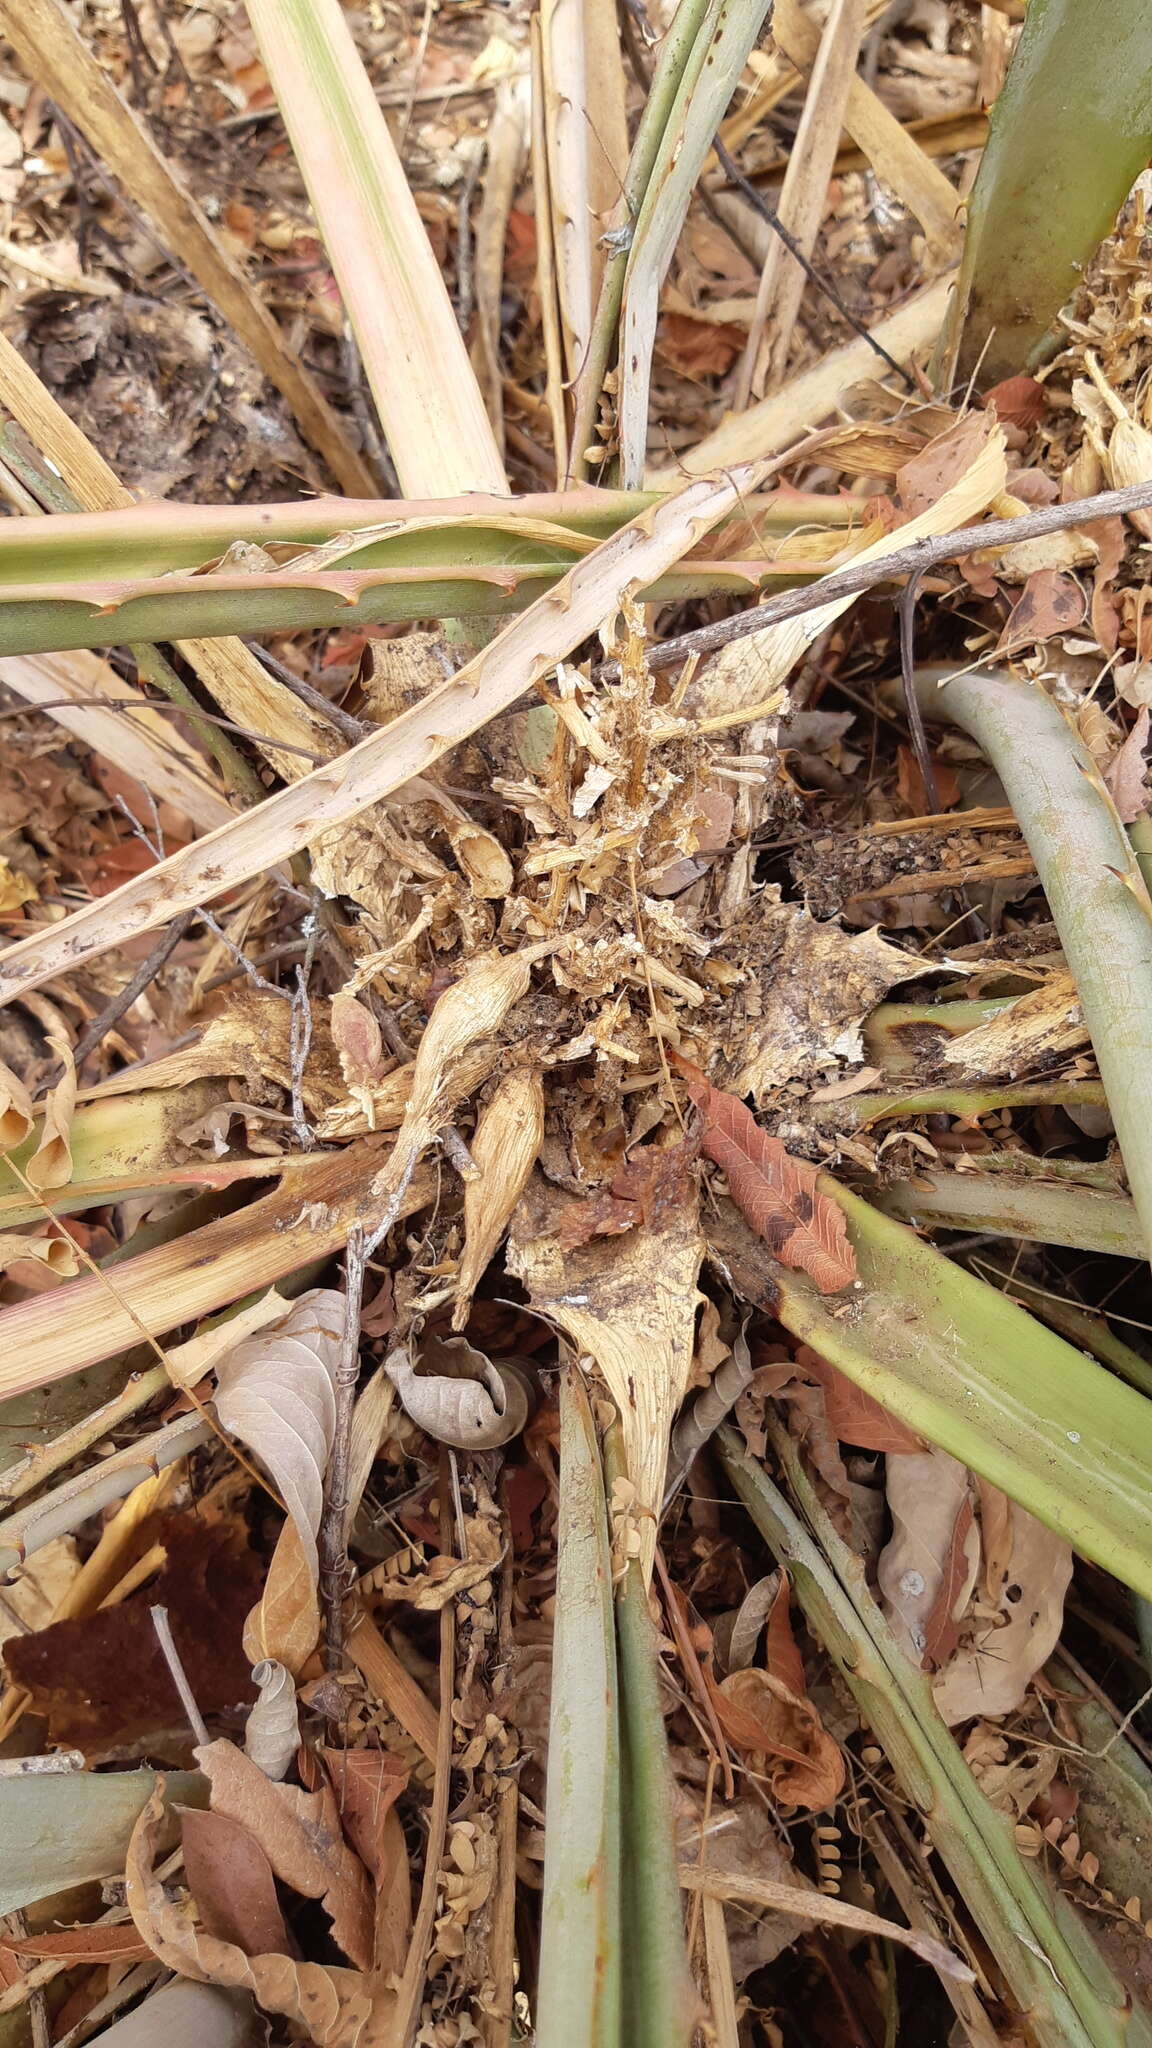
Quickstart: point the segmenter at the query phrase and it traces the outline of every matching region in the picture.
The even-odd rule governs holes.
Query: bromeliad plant
[[[0,528],[0,655],[13,658],[131,644],[477,614],[507,622],[497,638],[422,702],[343,756],[323,715],[264,679],[247,721],[286,782],[288,748],[320,755],[320,765],[141,878],[0,956],[0,993],[9,999],[270,869],[302,858],[322,827],[348,826],[538,684],[635,600],[748,595],[820,575],[834,551],[856,544],[851,503],[765,493],[771,470],[755,465],[665,495],[581,488],[512,500],[497,440],[398,160],[337,0],[250,0],[249,10],[336,272],[406,499],[357,497],[242,509],[136,506],[9,519]],[[557,1587],[542,1944],[535,2019],[542,2048],[681,2048],[695,2020],[680,1920],[656,1650],[640,1564],[613,1555],[596,1416],[573,1367],[563,1374]],[[727,1269],[752,1299],[932,1442],[946,1447],[1143,1596],[1152,1598],[1151,1409],[1134,1367],[1127,1386],[892,1218],[826,1182],[857,1265],[849,1312],[755,1242],[726,1242]],[[1152,912],[1138,865],[1089,758],[1047,698],[999,676],[923,680],[924,704],[966,726],[996,765],[1030,844],[1083,1005],[1103,1081],[876,1093],[834,1106],[835,1128],[901,1115],[1060,1099],[1111,1107],[1145,1244],[1152,1229],[1152,1145],[1145,1099],[1152,1062]],[[975,197],[963,286],[962,363],[1015,369],[1053,314],[1147,153],[1152,45],[1140,10],[1115,0],[1097,11],[1034,0]],[[722,1457],[758,1528],[790,1568],[813,1627],[853,1684],[1010,1984],[1046,2045],[1121,2040],[1117,2005],[1005,1841],[810,1493],[784,1442],[778,1446],[808,1529],[728,1434]],[[369,1136],[343,1153],[277,1163],[278,1183],[249,1206],[122,1260],[109,1289],[94,1275],[76,1281],[65,1330],[52,1294],[3,1311],[3,1389],[41,1387],[231,1302],[343,1244],[396,1155],[387,1137]],[[763,21],[763,0],[728,7],[681,0],[631,153],[618,232],[576,268],[603,281],[572,403],[574,474],[583,475],[606,367],[623,355],[622,434],[625,479],[642,478],[656,295],[710,141]],[[172,1169],[166,1155],[180,1098],[162,1091],[95,1104],[76,1117],[70,1181],[39,1195],[24,1175],[41,1135],[32,1131],[0,1180],[0,1222],[19,1229],[47,1210],[66,1217],[123,1193],[271,1177],[268,1160]],[[41,391],[2,369],[0,395],[80,505],[115,505],[119,485]],[[153,218],[177,235],[181,217],[126,104],[98,90],[69,104]],[[68,38],[58,20],[39,45],[24,24],[16,44],[57,96],[66,89]],[[336,429],[276,349],[268,361],[315,441]],[[774,688],[796,664],[816,626],[756,646]],[[1051,104],[1090,75],[1092,105],[1061,121],[1054,200]],[[416,1148],[389,1192],[395,1218],[422,1201]],[[256,682],[234,648],[228,713],[237,723]],[[1043,148],[1044,236],[1019,198]],[[219,302],[243,308],[243,293],[196,243]],[[365,465],[331,441],[334,473],[359,488]],[[609,1429],[608,1484],[626,1477],[618,1432]],[[1055,1230],[1051,1200],[1012,1215]],[[119,692],[100,665],[82,670],[89,691]],[[1003,486],[1001,474],[962,513],[977,518]],[[215,1074],[195,1081],[205,1108],[220,1096]],[[1029,257],[1028,314],[1013,302]],[[64,18],[55,0],[35,0],[38,19]],[[664,737],[692,738],[672,707]],[[16,27],[20,8],[0,0],[0,22]],[[830,626],[850,597],[816,616]]]

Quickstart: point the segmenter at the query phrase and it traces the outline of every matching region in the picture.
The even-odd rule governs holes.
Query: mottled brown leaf
[[[820,1190],[818,1171],[807,1162],[793,1158],[779,1141],[762,1130],[746,1107],[736,1097],[712,1087],[692,1064],[677,1056],[676,1064],[686,1077],[692,1098],[703,1115],[703,1151],[726,1172],[732,1198],[776,1258],[787,1266],[807,1272],[822,1293],[839,1292],[856,1278],[856,1260],[848,1239],[845,1218],[837,1204]]]
[[[816,1381],[823,1390],[827,1417],[837,1439],[859,1448],[890,1454],[909,1454],[924,1450],[924,1441],[903,1422],[810,1347],[802,1344],[796,1352],[796,1367]]]

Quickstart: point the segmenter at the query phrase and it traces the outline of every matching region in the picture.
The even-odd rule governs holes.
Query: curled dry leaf
[[[502,1079],[480,1115],[470,1150],[480,1174],[464,1186],[465,1237],[457,1284],[457,1298],[452,1320],[454,1330],[462,1330],[468,1319],[473,1295],[505,1231],[538,1156],[544,1133],[544,1090],[540,1074],[522,1067]]]
[[[334,1377],[339,1359],[345,1313],[345,1297],[335,1290],[315,1289],[302,1296],[282,1321],[236,1347],[218,1364],[215,1406],[220,1421],[263,1461],[279,1489],[298,1530],[313,1580],[319,1571],[316,1542],[323,1502],[323,1483],[335,1421]]]
[[[732,1199],[781,1263],[807,1272],[821,1293],[839,1292],[856,1278],[856,1263],[842,1209],[820,1188],[821,1174],[807,1162],[793,1158],[778,1140],[763,1131],[742,1102],[709,1084],[698,1068],[677,1054],[670,1055],[687,1079],[691,1097],[703,1116],[703,1151],[726,1172]]]
[[[460,1099],[483,1078],[475,1063],[482,1042],[493,1039],[512,1007],[527,994],[533,965],[555,949],[552,941],[522,947],[519,952],[506,956],[490,955],[479,960],[438,998],[422,1037],[413,1066],[408,1103],[392,1155],[372,1185],[372,1196],[382,1200],[394,1199],[419,1158]]]
[[[282,1780],[295,1758],[300,1739],[295,1687],[292,1676],[283,1664],[266,1658],[253,1667],[252,1678],[258,1690],[258,1698],[250,1712],[245,1731],[245,1754],[270,1780]]]
[[[1063,1539],[1014,1502],[1009,1504],[1011,1541],[998,1562],[991,1615],[982,1606],[973,1619],[971,1633],[934,1681],[933,1690],[938,1709],[949,1726],[979,1714],[998,1716],[1014,1713],[1022,1704],[1030,1681],[1052,1655],[1061,1634],[1065,1599],[1073,1571],[1073,1551]],[[990,1535],[985,1517],[981,1530],[987,1550]]]
[[[70,1135],[77,1090],[77,1080],[71,1048],[61,1036],[49,1034],[48,1043],[65,1068],[61,1079],[48,1095],[39,1143],[25,1170],[28,1179],[36,1189],[55,1189],[67,1185],[72,1173]]]
[[[943,1451],[935,1448],[893,1460],[887,1471],[887,1495],[894,1531],[878,1562],[878,1576],[885,1612],[900,1644],[917,1666],[923,1666],[928,1654],[929,1623],[935,1615],[937,1632],[941,1626],[940,1598],[945,1591],[950,1614],[967,1598],[975,1581],[979,1552],[975,1531],[963,1538],[965,1567],[963,1583],[958,1580],[954,1535],[968,1498],[968,1472],[961,1463]]]
[[[34,1112],[30,1093],[22,1080],[4,1063],[0,1061],[0,1150],[9,1150],[18,1146],[28,1137],[34,1122]]]
[[[522,1368],[507,1360],[492,1361],[459,1336],[425,1347],[425,1359],[434,1358],[443,1370],[418,1373],[406,1348],[399,1348],[386,1360],[386,1369],[407,1414],[432,1437],[455,1448],[472,1451],[497,1448],[521,1434],[530,1417],[532,1405],[531,1380]]]
[[[1146,749],[1149,737],[1150,711],[1146,705],[1140,708],[1131,730],[1104,773],[1104,779],[1122,822],[1128,826],[1143,816],[1148,808]]]
[[[711,1688],[720,1724],[726,1736],[747,1754],[763,1759],[762,1768],[774,1797],[783,1803],[815,1812],[833,1804],[843,1788],[845,1773],[842,1751],[825,1729],[812,1701],[796,1695],[785,1682],[759,1667],[732,1672],[720,1686]]]
[[[2,1232],[0,1236],[0,1272],[5,1272],[19,1260],[30,1260],[45,1267],[51,1272],[62,1277],[73,1277],[79,1272],[79,1260],[76,1248],[69,1238],[59,1235],[42,1236],[15,1232]]]
[[[127,1903],[137,1929],[160,1961],[180,1976],[199,1982],[248,1989],[262,2008],[292,2020],[318,2048],[391,2048],[396,1997],[355,1970],[298,1962],[286,1955],[246,1956],[241,1948],[199,1929],[181,1905],[168,1899],[153,1867],[156,1843],[164,1817],[163,1794],[157,1789],[144,1808],[131,1836],[125,1871]]]
[[[251,1759],[223,1738],[199,1747],[194,1755],[211,1784],[211,1807],[249,1829],[263,1845],[276,1877],[306,1897],[319,1899],[332,1921],[332,1935],[346,1956],[360,1968],[369,1968],[373,1952],[371,1890],[362,1864],[343,1837],[335,1798],[326,1779],[315,1793],[269,1780]]]

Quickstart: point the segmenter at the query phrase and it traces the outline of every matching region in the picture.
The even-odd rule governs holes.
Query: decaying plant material
[[[1152,1220],[1152,840],[1146,771],[1152,686],[1146,27],[1118,0],[1091,39],[1092,122],[1063,111],[1079,22],[1058,0],[952,0],[437,7],[227,4],[0,2],[0,824],[0,2037],[19,2042],[304,2039],[326,2048],[929,2048],[930,2042],[1143,2048],[1150,2042],[1147,1766],[1152,1420],[1145,1266]],[[1043,151],[1042,223],[1017,177]],[[1092,121],[1116,132],[1093,176]]]

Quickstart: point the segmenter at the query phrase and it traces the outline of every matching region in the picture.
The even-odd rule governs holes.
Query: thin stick
[[[448,1601],[441,1611],[438,1733],[433,1792],[420,1897],[397,2001],[393,2040],[398,2048],[410,2048],[419,2018],[426,1962],[435,1919],[440,1868],[449,1810],[454,1723],[452,1713],[455,1684],[455,1602]],[[440,1523],[442,1549],[448,1550],[451,1531],[445,1479],[446,1460],[441,1458]]]
[[[358,1224],[349,1233],[345,1265],[345,1326],[335,1381],[335,1421],[318,1542],[320,1561],[320,1595],[325,1624],[325,1661],[329,1671],[339,1670],[343,1654],[344,1630],[343,1600],[347,1563],[347,1516],[350,1438],[356,1385],[359,1373],[360,1316],[366,1258],[364,1231]]]
[[[196,911],[187,911],[178,915],[127,983],[94,1018],[73,1049],[73,1061],[77,1068],[98,1046],[160,972],[197,918]],[[59,1065],[44,1085],[54,1086],[64,1070]]]
[[[773,623],[799,616],[839,597],[857,595],[890,580],[915,574],[922,576],[936,566],[961,559],[968,554],[1002,550],[1020,541],[1087,525],[1152,506],[1152,483],[1142,483],[1043,508],[1016,518],[991,521],[918,541],[869,562],[832,572],[806,588],[784,592],[758,606],[653,646],[646,653],[650,666],[661,668],[677,665],[690,654],[706,654]],[[595,671],[600,683],[619,680],[618,664],[610,662]]]
[[[167,1608],[157,1605],[150,1609],[153,1626],[163,1655],[198,1746],[206,1746],[210,1740],[209,1732],[198,1707],[173,1637]]]

